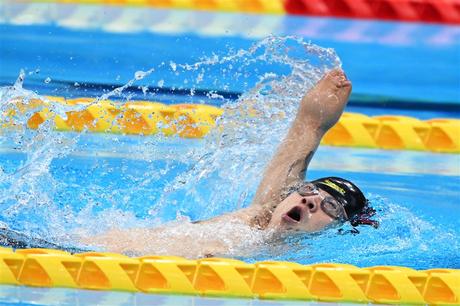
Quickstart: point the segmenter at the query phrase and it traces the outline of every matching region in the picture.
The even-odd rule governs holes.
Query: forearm
[[[275,155],[264,172],[263,178],[254,199],[253,204],[257,205],[261,205],[265,208],[272,210],[280,203],[283,190],[290,185],[304,179],[308,165],[321,140],[324,135],[339,119],[348,100],[351,90],[351,84],[346,78],[342,70],[336,69],[327,74],[311,89],[307,93],[302,99],[295,119],[286,137],[278,149]]]
[[[265,171],[261,182],[255,196],[253,203],[263,205],[272,202],[277,204],[280,200],[280,196],[284,188],[299,180],[304,180],[307,168],[325,132],[320,126],[304,114],[304,110],[300,109],[291,127]]]
[[[305,178],[306,170],[319,144],[324,133],[314,125],[310,124],[308,120],[300,117],[297,117],[285,138],[273,158],[265,172],[267,175],[264,174],[264,179],[272,177],[276,180],[282,180],[283,186],[297,180],[302,180]],[[274,171],[279,175],[269,175],[270,171]]]

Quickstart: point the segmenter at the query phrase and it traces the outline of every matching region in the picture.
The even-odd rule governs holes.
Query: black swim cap
[[[363,211],[364,208],[366,207],[367,201],[365,197],[361,191],[356,185],[349,181],[342,178],[336,177],[326,177],[315,180],[310,183],[314,184],[317,187],[327,192],[337,200],[344,208],[346,213],[347,213],[348,219],[352,219],[356,215]]]

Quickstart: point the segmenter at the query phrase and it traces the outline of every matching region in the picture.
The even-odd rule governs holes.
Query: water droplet
[[[40,69],[36,68],[38,69],[33,70],[35,71],[31,71],[27,74],[29,75],[38,74],[40,71]]]
[[[47,77],[44,81],[44,83],[49,84],[51,82],[51,78],[49,77]]]
[[[22,83],[24,83],[24,79],[26,78],[26,74],[24,70],[25,69],[21,69],[21,71],[19,71],[19,75],[15,82],[13,87],[17,89],[22,88]]]
[[[170,62],[170,66],[173,71],[176,71],[177,67],[176,63],[175,63],[171,61]]]
[[[196,82],[197,84],[203,81],[204,74],[203,70],[201,73],[199,73],[196,79]]]
[[[134,75],[134,76],[136,80],[140,80],[144,78],[147,74],[147,72],[141,71],[136,71]]]

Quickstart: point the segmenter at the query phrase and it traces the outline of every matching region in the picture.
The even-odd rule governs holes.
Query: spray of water
[[[333,50],[325,49],[292,37],[268,37],[246,50],[231,51],[223,56],[214,54],[192,64],[169,62],[170,72],[183,80],[182,85],[166,84],[161,75],[155,77],[155,68],[136,72],[132,80],[96,98],[88,105],[66,105],[54,102],[22,87],[26,74],[22,71],[14,86],[0,88],[0,111],[4,114],[3,123],[16,126],[1,135],[1,145],[24,157],[12,171],[2,171],[0,179],[2,190],[0,201],[4,221],[27,233],[60,241],[71,240],[75,233],[98,233],[116,225],[127,227],[150,226],[179,218],[204,219],[248,205],[265,165],[287,128],[303,95],[328,70],[341,65]],[[178,153],[173,162],[166,160],[175,153],[173,148],[165,155],[160,148],[169,141],[160,135],[142,140],[136,139],[136,144],[129,146],[125,136],[99,136],[111,142],[108,154],[114,156],[123,148],[143,162],[145,173],[136,175],[129,172],[129,166],[115,167],[103,159],[95,160],[89,172],[93,173],[84,186],[73,180],[61,179],[62,171],[76,171],[65,166],[55,166],[70,156],[78,155],[82,147],[91,148],[87,140],[91,135],[55,132],[52,117],[43,123],[38,130],[27,129],[27,121],[36,112],[47,108],[64,119],[68,111],[80,111],[91,105],[110,98],[120,100],[120,106],[131,97],[125,91],[138,81],[150,77],[155,79],[151,82],[178,91],[188,87],[190,97],[195,96],[195,90],[207,86],[207,100],[219,100],[226,112],[215,128],[198,146],[192,145]],[[249,89],[236,100],[229,101],[209,86],[224,92],[229,88],[229,82],[241,82]],[[148,209],[140,217],[135,204],[140,195],[149,202]],[[32,103],[37,99],[45,101],[46,105]],[[149,88],[142,88],[145,96]],[[213,78],[219,71],[220,79]],[[76,173],[77,177],[86,174]]]
[[[198,199],[192,202],[202,211],[200,218],[207,218],[221,212],[218,207],[225,207],[227,211],[247,205],[261,177],[265,165],[288,128],[302,97],[324,74],[328,70],[340,66],[340,61],[332,50],[320,48],[298,39],[270,37],[258,43],[248,50],[242,50],[224,57],[215,56],[191,65],[178,65],[175,69],[181,68],[187,71],[198,71],[200,76],[210,66],[224,65],[224,71],[232,69],[236,70],[234,76],[238,79],[242,75],[250,73],[255,64],[269,65],[273,69],[264,72],[259,78],[258,82],[237,100],[223,104],[224,114],[217,122],[217,127],[205,139],[203,150],[194,154],[196,161],[191,168],[175,178],[165,189],[157,205],[151,210],[151,214],[155,215],[168,206],[175,194],[185,192],[187,199]],[[202,195],[199,190],[206,190],[207,196]],[[236,200],[234,195],[240,195]]]

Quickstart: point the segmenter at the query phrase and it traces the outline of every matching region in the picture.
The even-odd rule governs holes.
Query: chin
[[[272,226],[272,230],[273,229],[275,233],[294,234],[305,234],[322,232],[326,227],[310,228],[298,228],[294,227],[290,224],[287,224],[281,221],[278,225]]]
[[[290,224],[287,224],[281,221],[281,222],[271,228],[276,232],[281,233],[298,233],[304,231],[294,227]]]
[[[275,233],[281,233],[290,231],[290,230],[286,224],[283,224],[283,222],[281,220],[277,222],[273,222],[268,225],[267,228]]]

